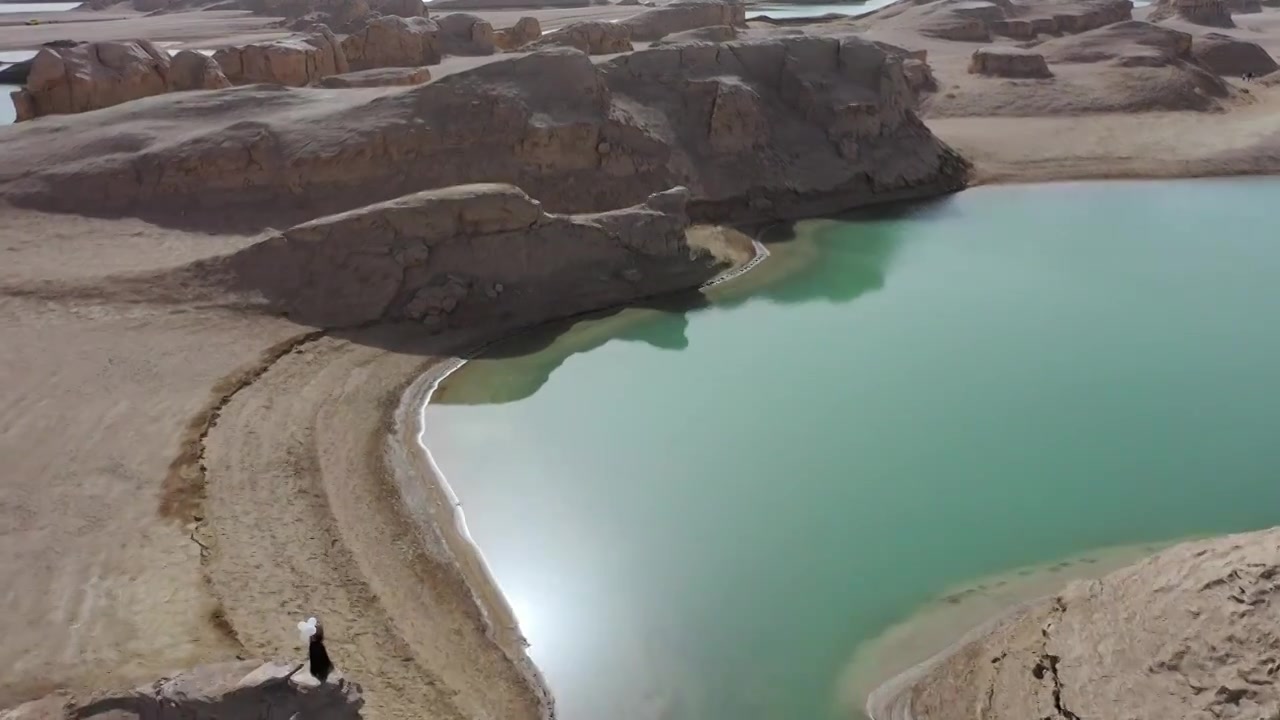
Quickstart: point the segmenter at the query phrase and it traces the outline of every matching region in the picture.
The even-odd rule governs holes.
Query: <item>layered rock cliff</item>
[[[867,708],[875,719],[910,718],[917,720],[997,720],[1115,718],[1159,718],[1163,720],[1276,717],[1280,712],[1280,637],[1276,629],[1280,621],[1280,528],[1182,544],[1095,581],[1074,583],[1061,593],[1035,603],[948,654],[877,690]]]
[[[0,197],[26,205],[83,212],[226,214],[240,208],[313,217],[419,191],[473,182],[505,182],[517,185],[556,212],[590,212],[625,207],[676,185],[691,188],[694,219],[743,221],[825,213],[881,200],[954,191],[966,183],[968,164],[927,130],[914,113],[901,58],[857,37],[800,37],[652,48],[595,64],[579,50],[557,49],[503,59],[423,85],[370,97],[354,91],[340,98],[325,90],[243,87],[200,95],[172,94],[98,112],[95,117],[64,117],[11,130],[11,141],[0,148]],[[199,117],[179,133],[168,132],[175,117]]]

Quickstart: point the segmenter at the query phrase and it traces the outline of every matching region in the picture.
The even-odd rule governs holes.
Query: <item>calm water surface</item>
[[[425,413],[427,441],[465,506],[470,527],[516,611],[566,719],[789,720],[838,717],[839,677],[856,650],[954,585],[970,579],[1118,545],[1269,526],[1280,520],[1280,237],[1274,219],[1280,180],[1083,184],[978,189],[914,210],[850,220],[804,222],[740,288],[775,273],[783,278],[735,299],[732,284],[708,307],[685,311],[636,310],[578,325],[549,344],[515,343],[455,374]]]
[[[81,2],[54,2],[52,3],[0,3],[0,14],[13,13],[26,13],[59,12],[70,10],[79,6]]]

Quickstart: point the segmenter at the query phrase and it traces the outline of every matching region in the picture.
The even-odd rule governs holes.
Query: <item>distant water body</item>
[[[55,3],[0,3],[0,14],[23,13],[27,13],[60,12],[70,10],[77,7],[82,3],[76,2],[59,2]]]
[[[427,442],[465,507],[471,530],[515,610],[557,700],[561,720],[829,720],[851,714],[839,701],[849,661],[887,630],[948,602],[964,599],[954,587],[1030,565],[1095,562],[1111,548],[1280,524],[1280,324],[1280,240],[1273,221],[1280,179],[1078,184],[978,188],[935,203],[779,229],[772,257],[757,270],[720,288],[708,306],[636,309],[502,346],[449,378],[425,413]]]

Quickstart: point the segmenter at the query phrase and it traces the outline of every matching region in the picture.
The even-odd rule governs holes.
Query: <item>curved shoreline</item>
[[[406,454],[413,469],[412,478],[401,472],[393,473],[404,507],[421,532],[437,531],[453,562],[460,572],[485,625],[487,634],[515,666],[541,704],[544,719],[555,718],[555,699],[543,676],[526,651],[529,644],[520,629],[518,620],[480,546],[471,535],[460,500],[432,455],[427,440],[426,410],[433,394],[448,377],[494,345],[543,330],[543,325],[514,331],[480,344],[471,350],[434,364],[412,381],[402,396],[394,414],[390,436],[394,449],[406,449],[410,440],[417,446]],[[717,275],[699,286],[699,290],[722,284],[748,273],[769,257],[769,250],[754,236],[752,242],[753,255],[747,262]],[[431,518],[433,507],[447,514],[447,518]],[[420,480],[421,489],[414,487],[414,480]]]
[[[1006,623],[1014,622],[1029,608],[1063,591],[1074,583],[1090,581],[1140,561],[1173,545],[1197,537],[1192,536],[1176,540],[1105,547],[1055,561],[1003,571],[994,575],[984,576],[954,587],[914,612],[905,620],[886,629],[881,635],[859,647],[849,668],[865,663],[903,667],[872,686],[864,683],[861,687],[870,689],[862,703],[862,710],[870,720],[916,720],[911,711],[911,689],[933,669],[975,641]],[[899,649],[886,640],[897,633],[896,644],[902,646],[904,637],[912,639],[908,631],[922,625],[929,626],[921,635],[942,641],[942,647],[909,665],[884,657]],[[980,609],[981,620],[972,620],[974,613],[963,601],[956,605],[945,604],[946,599],[968,596],[984,587],[997,586],[1004,583],[1006,597],[995,599],[993,608]],[[958,621],[950,621],[950,616],[962,616]],[[1075,573],[1067,565],[1085,571]],[[936,622],[941,615],[948,622]]]

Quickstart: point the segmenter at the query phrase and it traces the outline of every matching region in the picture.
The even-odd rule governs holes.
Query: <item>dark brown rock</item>
[[[1191,54],[1200,64],[1218,75],[1238,77],[1248,73],[1260,77],[1271,73],[1280,68],[1275,60],[1260,45],[1218,33],[1207,33],[1192,39]]]
[[[439,26],[438,40],[442,53],[449,55],[480,56],[494,54],[497,50],[494,31],[490,23],[474,15],[462,13],[435,16],[434,20]]]
[[[526,325],[623,303],[640,297],[693,287],[713,277],[723,266],[710,254],[693,249],[686,239],[688,190],[680,188],[654,196],[639,206],[592,215],[558,215],[545,213],[540,204],[512,185],[482,184],[427,191],[303,224],[238,253],[228,261],[239,282],[259,289],[274,306],[297,321],[326,328],[358,325],[380,320],[413,320],[432,328]]]
[[[1048,78],[1052,76],[1043,55],[1029,50],[1009,47],[988,47],[978,49],[972,54],[968,73],[1007,78]]]

